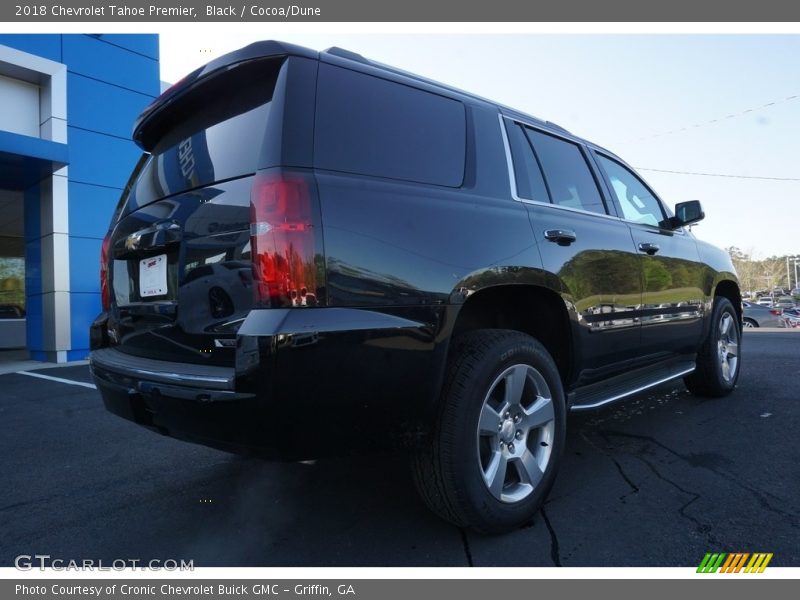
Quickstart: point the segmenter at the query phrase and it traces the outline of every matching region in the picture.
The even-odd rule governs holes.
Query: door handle
[[[544,236],[548,241],[555,242],[561,246],[567,246],[576,241],[577,237],[575,231],[564,229],[553,229],[544,231]]]
[[[660,250],[660,246],[656,244],[650,243],[645,242],[638,245],[639,250],[646,253],[651,256],[656,254]]]

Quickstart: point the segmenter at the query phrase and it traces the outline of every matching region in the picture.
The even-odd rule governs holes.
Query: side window
[[[399,83],[321,63],[318,78],[314,158],[315,168],[453,187],[461,186],[464,178],[466,149],[466,110],[461,102]]]
[[[599,190],[581,149],[578,145],[528,128],[526,131],[535,152],[541,164],[553,204],[603,214],[607,213]]]
[[[549,197],[540,167],[529,142],[521,126],[517,124],[508,124],[507,129],[517,189],[517,197],[544,202],[550,202]]]
[[[623,218],[633,222],[657,226],[666,218],[660,203],[645,184],[632,172],[617,162],[597,153],[598,161],[608,177],[612,190],[621,209]]]

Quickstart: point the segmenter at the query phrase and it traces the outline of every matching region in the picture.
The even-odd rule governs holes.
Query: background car
[[[796,304],[794,299],[790,296],[781,296],[774,301],[774,306],[784,309],[789,308],[794,308]]]
[[[763,306],[749,302],[743,301],[742,303],[744,308],[743,317],[743,325],[745,328],[768,327],[784,327],[785,325],[782,316],[782,309]]]
[[[781,317],[784,323],[784,327],[791,328],[796,328],[800,327],[800,309],[796,308],[788,309],[783,312]]]
[[[763,296],[758,298],[756,304],[760,306],[771,307],[773,304],[773,300],[771,297],[767,296]]]

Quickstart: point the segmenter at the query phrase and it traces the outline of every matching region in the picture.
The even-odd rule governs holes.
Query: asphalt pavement
[[[695,566],[707,552],[774,552],[771,566],[800,566],[800,334],[780,332],[745,332],[742,374],[736,391],[725,399],[707,400],[692,397],[680,383],[668,384],[598,412],[570,416],[566,452],[554,487],[544,507],[529,526],[507,535],[488,537],[462,531],[432,516],[417,498],[403,458],[378,456],[322,460],[312,464],[274,463],[239,457],[163,437],[105,412],[96,391],[84,386],[14,373],[0,376],[0,523],[0,566],[12,566],[18,554],[45,554],[64,559],[183,559],[207,566]],[[79,383],[91,383],[87,366],[37,370],[32,372]]]

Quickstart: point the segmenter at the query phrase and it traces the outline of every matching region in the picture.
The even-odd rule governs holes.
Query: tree
[[[727,249],[738,275],[740,281],[740,285],[743,291],[754,292],[762,288],[766,285],[762,275],[763,270],[760,262],[753,259],[752,254],[752,250],[743,251],[734,246]]]
[[[785,263],[785,257],[771,257],[760,262],[762,273],[762,280],[764,281],[768,291],[771,292],[776,287],[785,286],[785,278],[786,274]]]

